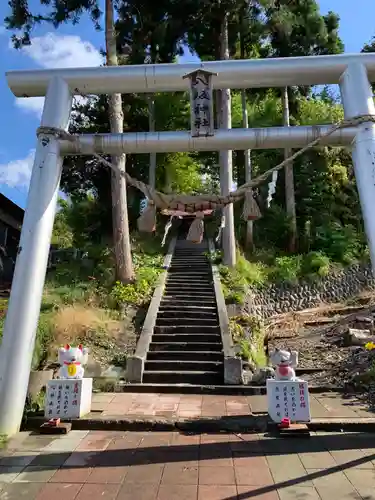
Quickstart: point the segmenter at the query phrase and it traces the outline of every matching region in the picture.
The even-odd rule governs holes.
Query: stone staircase
[[[220,385],[224,383],[223,348],[212,275],[211,266],[205,254],[208,250],[207,242],[197,245],[181,239],[177,241],[168,274],[163,296],[160,304],[151,341],[145,362],[142,383],[147,384],[173,384]]]

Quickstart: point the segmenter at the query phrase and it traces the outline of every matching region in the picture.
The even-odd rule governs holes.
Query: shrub
[[[294,283],[298,282],[299,277],[301,273],[302,257],[299,255],[295,256],[290,256],[276,257],[273,268],[270,271],[270,277],[272,278],[277,282],[281,282]]]
[[[115,284],[110,293],[110,296],[117,305],[131,304],[140,305],[146,303],[150,298],[152,294],[159,276],[161,272],[160,268],[145,266],[141,266],[136,271],[135,282],[128,284],[123,284],[118,281]]]
[[[363,242],[361,236],[352,225],[348,225],[344,226],[337,222],[334,222],[328,225],[320,226],[316,231],[316,235],[314,243],[314,248],[319,249],[319,251],[323,252],[333,261],[344,264],[350,264],[356,261],[359,257],[363,248]]]
[[[303,276],[310,277],[316,276],[321,277],[327,276],[330,270],[331,266],[329,257],[321,252],[311,252],[303,257],[301,272]]]

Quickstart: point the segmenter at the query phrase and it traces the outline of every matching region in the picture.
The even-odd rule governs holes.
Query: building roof
[[[24,215],[24,210],[4,195],[0,193],[0,220],[13,227],[20,230],[23,221]]]

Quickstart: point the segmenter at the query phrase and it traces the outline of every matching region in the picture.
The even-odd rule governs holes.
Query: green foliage
[[[333,261],[344,264],[352,264],[360,257],[363,247],[363,240],[356,230],[352,225],[342,225],[337,222],[332,222],[331,224],[324,226],[318,227],[316,231],[316,236],[314,246],[318,248],[328,256]]]
[[[52,317],[52,313],[50,312],[41,311],[39,319],[36,333],[36,337],[33,354],[32,361],[31,369],[34,370],[38,369],[45,359],[47,353],[47,349],[52,337],[52,325],[51,321]],[[5,320],[5,316],[0,317],[0,339],[1,341]],[[6,311],[6,306],[4,303],[4,311]]]
[[[328,275],[331,268],[331,263],[329,257],[322,252],[318,251],[312,251],[303,257],[301,264],[301,276],[310,277],[324,277]]]
[[[255,287],[264,284],[267,278],[265,271],[265,266],[259,262],[249,262],[244,256],[239,254],[237,257],[237,262],[236,267],[232,269],[222,265],[219,266],[224,297],[227,303],[234,303],[243,304],[248,288],[251,286]]]
[[[296,283],[300,275],[301,269],[301,256],[283,256],[281,257],[276,257],[274,266],[270,273],[270,277],[277,282],[281,282]]]
[[[162,257],[160,255],[156,256],[151,256],[141,255],[134,261],[135,273],[135,279],[133,283],[127,284],[116,282],[111,291],[110,294],[111,299],[118,305],[125,305],[129,304],[140,305],[146,303],[150,300],[152,294],[158,278],[161,272]]]
[[[229,326],[233,341],[239,348],[239,353],[242,359],[247,361],[251,361],[258,367],[263,367],[267,365],[267,358],[264,349],[264,345],[265,329],[263,324],[257,317],[249,315],[243,315],[239,316],[231,317]],[[247,336],[245,332],[245,328],[248,332]]]
[[[69,207],[68,203],[64,200],[60,198],[59,201],[59,209],[55,216],[53,232],[51,244],[59,248],[69,248],[73,246],[73,235],[71,226],[69,223],[67,216],[69,212]]]

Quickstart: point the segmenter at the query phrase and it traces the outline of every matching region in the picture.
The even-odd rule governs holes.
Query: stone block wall
[[[297,311],[309,308],[315,307],[322,303],[338,302],[352,297],[366,290],[375,290],[375,280],[373,276],[370,264],[356,264],[342,270],[336,271],[328,276],[317,281],[301,283],[293,285],[288,283],[275,284],[259,289],[254,289],[249,292],[245,305],[245,309],[248,314],[256,315],[265,318],[278,314],[290,311]]]

